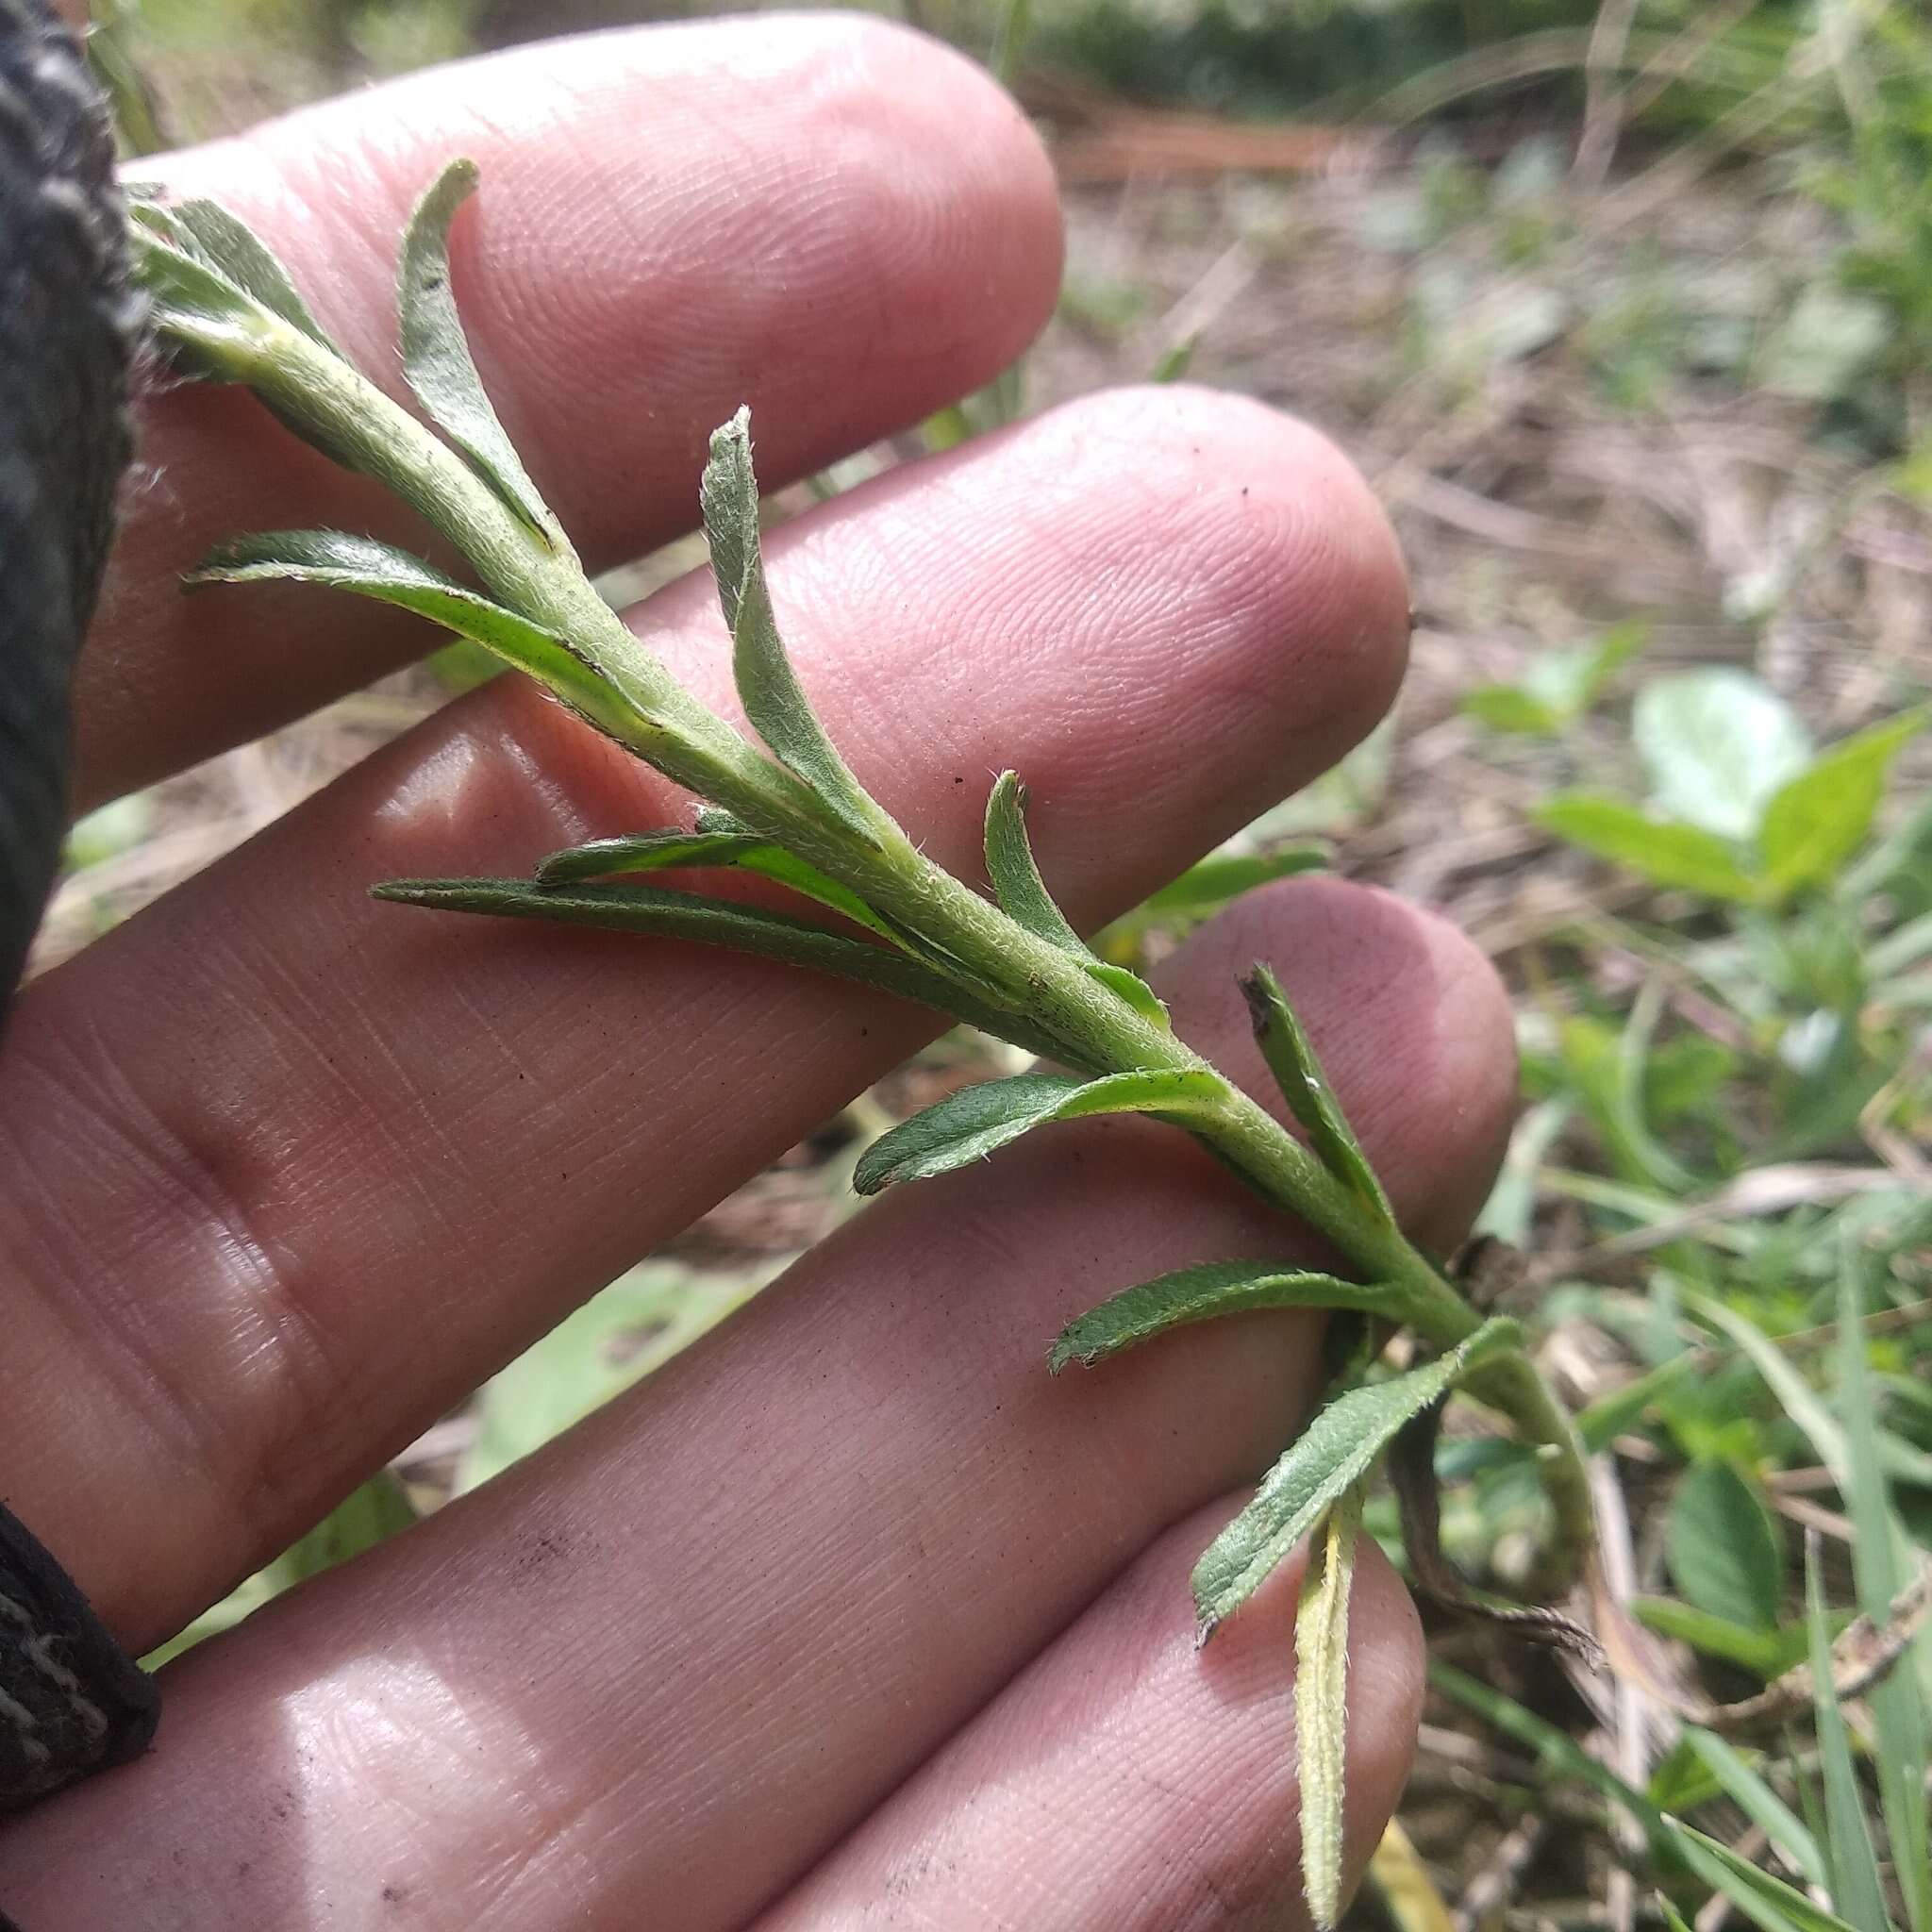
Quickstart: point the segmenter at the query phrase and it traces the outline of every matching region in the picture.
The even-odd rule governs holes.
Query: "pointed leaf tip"
[[[405,231],[398,271],[397,300],[405,378],[425,411],[500,500],[549,548],[567,549],[561,530],[528,475],[486,391],[462,328],[451,281],[449,237],[455,215],[476,188],[480,174],[474,160],[452,159],[418,202]]]
[[[1257,960],[1241,985],[1261,1051],[1294,1119],[1304,1129],[1318,1158],[1328,1173],[1386,1224],[1393,1223],[1393,1212],[1369,1161],[1347,1121],[1312,1048],[1271,968]]]
[[[714,433],[700,487],[701,510],[721,606],[733,641],[733,676],[748,719],[780,762],[808,788],[835,818],[874,848],[892,826],[891,819],[858,784],[813,711],[791,665],[776,623],[762,561],[758,491],[751,457],[748,408],[742,408]]]

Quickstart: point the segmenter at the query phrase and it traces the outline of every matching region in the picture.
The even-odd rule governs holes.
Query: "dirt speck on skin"
[[[575,1527],[557,1526],[525,1532],[509,1543],[506,1581],[513,1588],[549,1587],[567,1580],[585,1559],[595,1553],[596,1539]]]

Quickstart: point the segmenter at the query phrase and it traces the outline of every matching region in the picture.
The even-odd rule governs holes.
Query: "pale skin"
[[[1318,1327],[1296,1314],[1227,1321],[1051,1381],[1044,1353],[1061,1323],[1133,1279],[1202,1259],[1314,1252],[1175,1133],[1136,1122],[1054,1128],[982,1167],[887,1197],[672,1368],[514,1472],[174,1667],[154,1752],[0,1828],[0,1903],[28,1932],[365,1926],[1109,1932],[1282,1925],[1297,1911],[1289,1575],[1195,1655],[1187,1570],[1317,1392]],[[461,700],[21,996],[0,1056],[8,1345],[0,1369],[3,1491],[137,1653],[166,1638],[629,1261],[675,1233],[931,1034],[930,1017],[774,965],[611,935],[441,918],[365,898],[391,875],[517,873],[560,843],[678,821],[686,802],[524,686],[506,681]],[[769,18],[564,43],[415,78],[168,161],[170,179],[228,199],[287,259],[338,341],[386,380],[394,375],[389,265],[409,202],[451,154],[475,155],[486,185],[457,233],[455,276],[483,373],[534,475],[594,568],[691,526],[706,431],[749,399],[774,489],[987,381],[1045,321],[1060,268],[1054,183],[1033,135],[990,82],[952,54],[876,23]],[[1393,540],[1365,487],[1330,444],[1259,405],[1185,389],[1094,396],[810,510],[771,543],[773,588],[801,675],[862,780],[950,866],[970,872],[990,774],[1024,774],[1043,872],[1083,924],[1108,918],[1340,756],[1388,707],[1405,663],[1407,594]],[[378,612],[297,589],[180,596],[176,575],[236,530],[324,525],[416,538],[391,504],[295,445],[245,395],[180,390],[143,408],[143,462],[79,691],[82,804],[117,794],[304,713],[434,641]],[[1514,1091],[1507,1002],[1474,949],[1428,915],[1359,887],[1317,880],[1257,894],[1191,941],[1160,981],[1182,1034],[1261,1092],[1234,974],[1274,960],[1409,1229],[1438,1249],[1459,1239],[1495,1172]],[[1420,1706],[1421,1644],[1400,1584],[1367,1554],[1352,1638],[1349,1852],[1358,1873],[1400,1791]],[[709,584],[687,580],[633,615],[708,703],[734,709]]]

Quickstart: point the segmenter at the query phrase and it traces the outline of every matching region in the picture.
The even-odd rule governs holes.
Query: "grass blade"
[[[1816,1725],[1827,1825],[1824,1847],[1832,1901],[1857,1932],[1889,1932],[1880,1876],[1864,1810],[1847,1728],[1834,1687],[1831,1648],[1814,1534],[1807,1540],[1806,1594]]]

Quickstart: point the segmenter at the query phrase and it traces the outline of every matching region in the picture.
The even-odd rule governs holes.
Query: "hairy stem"
[[[175,331],[203,362],[257,389],[276,412],[350,467],[377,478],[405,499],[465,557],[502,603],[558,635],[623,698],[625,716],[599,724],[645,761],[852,889],[896,926],[939,949],[911,995],[930,999],[954,976],[960,991],[942,1004],[1030,1045],[1051,1044],[1073,1062],[1097,1074],[1147,1070],[1214,1074],[1198,1054],[1097,980],[1073,953],[1023,928],[987,898],[925,858],[883,812],[868,839],[829,813],[814,791],[692,698],[596,593],[569,547],[519,517],[464,458],[314,339],[275,318],[242,330]],[[1218,1075],[1219,1095],[1184,1124],[1261,1194],[1331,1241],[1370,1282],[1387,1285],[1387,1314],[1443,1350],[1466,1341],[1481,1320],[1433,1263],[1250,1097]],[[1499,1357],[1472,1378],[1467,1391],[1505,1415],[1538,1452],[1557,1521],[1554,1571],[1567,1580],[1594,1541],[1585,1465],[1567,1416],[1524,1355]]]

